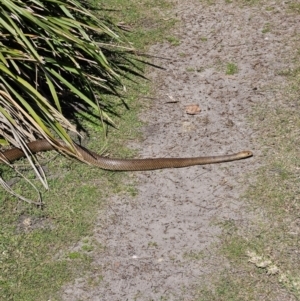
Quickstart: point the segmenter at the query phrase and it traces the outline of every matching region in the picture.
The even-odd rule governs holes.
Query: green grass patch
[[[192,67],[187,67],[186,70],[188,72],[192,72],[196,71],[196,68]]]
[[[233,75],[237,73],[238,73],[238,66],[236,64],[232,63],[227,63],[226,66],[226,75]]]
[[[289,7],[290,11],[294,12],[298,14],[300,14],[300,3],[298,2],[293,1],[289,3]]]
[[[171,11],[172,5],[170,2],[165,0],[161,1],[155,0],[156,1],[143,0],[139,1],[135,0],[126,1],[120,0],[116,0],[104,1],[99,1],[100,6],[114,10],[113,15],[113,21],[122,22],[129,28],[129,39],[137,49],[142,49],[164,39],[167,31],[174,26],[177,21],[169,11]]]
[[[26,175],[42,192],[44,206],[41,208],[18,200],[2,190],[0,192],[0,300],[33,300],[60,300],[59,291],[64,284],[71,282],[78,277],[83,277],[90,268],[94,254],[100,256],[105,246],[100,245],[89,238],[98,215],[100,211],[105,209],[111,195],[117,193],[129,194],[134,197],[137,192],[134,186],[134,179],[127,173],[110,172],[101,170],[61,156],[56,157],[53,151],[40,155],[40,161],[45,164],[50,190],[45,191],[32,172],[28,171]],[[126,141],[139,139],[138,129],[141,124],[137,117],[138,110],[148,105],[139,100],[139,96],[146,96],[150,89],[148,80],[134,78],[139,81],[135,84],[130,78],[125,81],[128,91],[122,100],[114,104],[116,110],[121,117],[115,119],[118,129],[110,127],[100,128],[101,122],[93,117],[89,117],[91,122],[84,121],[88,116],[81,116],[82,120],[90,136],[86,146],[96,152],[124,158],[134,156],[135,152],[126,147]],[[124,1],[99,1],[106,8],[112,8],[112,18],[129,26],[131,31],[128,35],[128,39],[139,49],[145,50],[147,46],[164,39],[166,31],[176,23],[167,13],[171,5],[166,1],[138,1],[134,0]],[[37,194],[27,182],[16,177],[15,173],[3,165],[1,174],[8,180],[15,177],[19,182],[13,186],[14,190],[32,200],[37,200]],[[25,172],[28,168],[21,159],[16,165],[20,169]],[[92,286],[102,281],[101,276],[96,279],[92,279],[88,282]],[[142,71],[144,67],[138,64]],[[127,104],[127,109],[123,102]]]
[[[181,42],[180,41],[177,37],[172,36],[168,36],[167,38],[166,36],[166,40],[173,46],[179,46]]]
[[[263,34],[265,34],[271,31],[271,27],[270,23],[266,23],[263,28],[262,31]]]

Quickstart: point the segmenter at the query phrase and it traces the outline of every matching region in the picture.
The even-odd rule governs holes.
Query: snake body
[[[251,151],[243,151],[235,154],[215,156],[185,158],[156,158],[134,159],[117,159],[104,157],[74,143],[75,147],[80,156],[82,161],[89,164],[106,170],[125,171],[135,171],[150,170],[168,168],[178,168],[196,165],[200,165],[238,160],[250,157],[253,155]],[[53,145],[49,143],[46,139],[42,139],[27,143],[28,148],[33,154],[39,152],[53,150],[55,149]],[[14,148],[0,153],[0,160],[12,162],[26,155],[20,148]],[[65,150],[70,154],[70,149],[63,141],[58,141],[61,148],[59,149]]]

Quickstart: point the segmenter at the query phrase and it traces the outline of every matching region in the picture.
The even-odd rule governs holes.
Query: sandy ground
[[[155,89],[154,100],[145,100],[147,109],[140,118],[147,123],[143,128],[144,138],[143,144],[133,145],[140,150],[140,157],[168,157],[214,155],[228,154],[246,149],[254,151],[254,157],[246,160],[205,166],[197,166],[188,168],[134,173],[137,178],[138,195],[134,197],[114,196],[105,215],[100,215],[93,237],[107,249],[95,260],[94,267],[104,279],[92,288],[84,278],[79,278],[75,283],[64,288],[63,300],[105,300],[109,301],[130,300],[195,300],[199,277],[209,277],[229,265],[226,260],[216,255],[221,230],[220,223],[235,219],[247,224],[248,215],[241,197],[250,181],[246,176],[258,166],[262,155],[256,140],[258,129],[251,128],[247,118],[256,103],[272,98],[272,92],[268,91],[268,84],[282,81],[277,71],[288,67],[285,63],[285,55],[292,52],[290,44],[285,42],[296,32],[296,19],[286,18],[283,12],[284,4],[272,4],[273,10],[252,6],[239,7],[235,4],[226,4],[221,0],[215,5],[204,5],[199,1],[176,1],[175,11],[170,12],[179,19],[177,29],[169,35],[181,41],[177,47],[168,42],[151,47],[150,53],[170,60],[155,59],[154,63],[165,66],[165,70],[150,70],[148,75],[153,81]],[[185,111],[186,105],[197,104],[202,111],[196,115],[188,115]],[[239,71],[233,75],[226,75],[226,66],[229,62],[236,64]],[[272,26],[271,31],[266,30],[267,26]]]

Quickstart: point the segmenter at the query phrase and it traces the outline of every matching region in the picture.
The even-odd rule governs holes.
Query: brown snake
[[[81,156],[81,160],[84,162],[97,167],[108,170],[125,171],[135,171],[150,170],[168,168],[177,168],[191,166],[225,162],[243,159],[250,157],[253,155],[251,151],[243,151],[235,154],[214,156],[187,158],[156,158],[134,159],[123,159],[107,158],[84,148],[76,144],[74,144],[77,151]],[[56,149],[47,140],[43,139],[30,142],[26,145],[32,153],[52,150]],[[0,161],[7,161],[11,162],[25,156],[24,152],[18,148],[14,148],[0,153]],[[69,147],[63,142],[59,140],[59,142],[61,149],[68,151],[70,153]]]

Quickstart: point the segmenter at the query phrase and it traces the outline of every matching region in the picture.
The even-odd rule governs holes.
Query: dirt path
[[[138,193],[136,197],[114,197],[105,216],[100,217],[95,232],[96,239],[107,249],[95,262],[95,268],[100,268],[103,279],[99,284],[91,288],[84,279],[78,279],[75,285],[67,287],[64,292],[64,300],[196,300],[199,277],[215,275],[229,263],[216,254],[221,228],[220,224],[235,219],[247,224],[248,215],[240,198],[250,180],[246,177],[259,163],[262,153],[254,140],[257,129],[252,129],[246,119],[255,103],[263,101],[270,95],[267,86],[281,80],[276,71],[283,69],[285,55],[292,50],[284,41],[294,29],[276,4],[271,12],[262,7],[248,6],[239,8],[236,4],[226,4],[222,0],[210,6],[197,1],[178,1],[172,15],[176,15],[180,21],[175,32],[170,34],[170,42],[151,47],[151,53],[170,60],[155,59],[155,63],[165,66],[165,71],[151,70],[150,74],[155,88],[154,100],[141,118],[148,124],[143,128],[144,138],[142,145],[133,145],[139,149],[141,157],[193,156],[230,153],[246,149],[253,150],[255,157],[243,161],[180,169],[136,173]],[[184,106],[195,103],[202,109],[198,115],[186,115]],[[238,66],[237,74],[225,74],[230,69]]]

